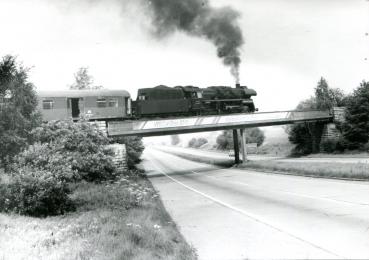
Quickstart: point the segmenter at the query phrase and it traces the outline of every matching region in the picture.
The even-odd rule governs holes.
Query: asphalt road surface
[[[143,164],[152,183],[160,193],[165,206],[189,243],[196,248],[200,259],[244,259],[248,258],[309,259],[333,259],[354,258],[369,259],[369,183],[309,178],[304,177],[268,174],[246,170],[223,169],[208,165],[189,161],[167,153],[149,148],[145,151]]]

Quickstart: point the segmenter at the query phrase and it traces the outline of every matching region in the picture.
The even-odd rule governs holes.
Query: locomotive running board
[[[176,134],[199,132],[213,131],[231,129],[236,129],[254,127],[290,124],[297,122],[331,122],[333,119],[333,115],[328,111],[280,111],[276,112],[266,112],[239,114],[205,116],[187,117],[171,119],[150,120],[122,121],[112,121],[108,122],[108,136],[156,136]]]

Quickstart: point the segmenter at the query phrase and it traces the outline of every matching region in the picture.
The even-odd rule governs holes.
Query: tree
[[[369,140],[369,82],[363,81],[358,88],[354,90],[353,94],[347,99],[347,103],[346,108],[347,108],[345,117],[346,121],[343,125],[343,136],[346,143],[347,148],[351,149],[355,149],[363,147]]]
[[[88,69],[87,67],[82,67],[78,69],[78,71],[74,74],[75,80],[75,81],[70,87],[70,89],[75,90],[94,89],[100,89],[103,87],[101,86],[93,86],[93,77],[89,74]]]
[[[203,145],[209,142],[208,141],[206,138],[201,137],[199,138],[192,138],[188,143],[188,147],[195,148],[199,148]]]
[[[320,123],[298,123],[286,128],[289,135],[289,141],[296,145],[293,152],[296,154],[307,154],[319,152],[320,139],[323,129],[324,125]],[[316,110],[324,110],[331,109],[335,106],[340,106],[344,105],[345,101],[345,97],[341,89],[335,88],[330,88],[326,80],[322,76],[315,89],[315,95],[306,100],[300,102],[296,109],[301,111]]]
[[[322,77],[321,78],[315,90],[316,108],[319,109],[323,110],[327,109],[331,109],[336,106],[343,106],[345,97],[341,89],[335,88],[329,88],[327,81]]]
[[[37,97],[32,83],[28,82],[28,70],[17,64],[15,57],[9,55],[4,57],[0,63],[0,164],[6,166],[12,161],[14,156],[24,149],[28,144],[32,138],[31,131],[34,127],[38,126],[41,122],[41,115],[36,111],[37,103]]]
[[[175,146],[176,144],[177,146],[180,142],[180,139],[178,135],[172,135],[170,136],[171,140],[171,144]]]
[[[320,151],[319,150],[320,137],[323,130],[323,125],[319,123],[296,123],[287,128],[288,138],[290,142],[296,145],[293,151],[294,154],[308,154]],[[316,97],[310,97],[310,98],[299,103],[295,110],[303,111],[314,110],[318,109],[318,103]],[[325,102],[321,102],[321,109],[323,109],[322,107]]]
[[[216,141],[218,145],[218,149],[225,150],[233,149],[234,148],[233,137],[233,132],[230,130],[225,130],[217,137]],[[246,136],[246,143],[257,143],[258,146],[262,145],[265,139],[265,136],[263,132],[260,128],[249,128],[245,130]],[[238,138],[239,140],[239,146],[241,143],[241,139],[240,134]]]

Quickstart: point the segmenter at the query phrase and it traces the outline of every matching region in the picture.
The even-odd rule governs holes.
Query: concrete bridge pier
[[[238,132],[240,133],[241,143],[242,161],[244,164],[247,160],[247,155],[246,136],[245,129],[243,128],[238,130],[237,129],[233,129],[233,134],[234,150],[235,164],[239,164],[240,162],[240,149],[238,139]]]
[[[246,129],[242,128],[241,130],[240,128],[241,144],[242,158],[242,162],[245,163],[247,162],[247,154],[246,137]]]
[[[238,134],[238,133],[237,129],[233,129],[233,136],[234,150],[235,164],[239,164],[240,163],[239,152]]]

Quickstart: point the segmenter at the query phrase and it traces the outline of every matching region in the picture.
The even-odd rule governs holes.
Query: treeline
[[[216,141],[217,145],[217,149],[224,150],[230,150],[234,148],[233,134],[233,130],[225,130],[217,137]],[[261,146],[265,140],[265,136],[263,132],[260,128],[246,128],[245,131],[246,139],[246,143],[257,143],[257,146]],[[238,134],[238,138],[239,146],[241,145],[241,137],[239,133]]]
[[[223,130],[216,138],[215,143],[210,143],[210,148],[214,149],[223,150],[230,150],[234,148],[233,135],[232,130]],[[246,143],[256,143],[259,147],[264,143],[265,137],[264,133],[261,129],[256,127],[257,128],[251,128],[245,129],[246,139]],[[201,148],[205,145],[209,144],[209,140],[204,137],[193,137],[187,142],[187,147],[194,148]],[[171,135],[171,145],[179,145],[181,142],[179,135]],[[241,137],[239,132],[238,135],[239,147],[241,144]]]
[[[76,123],[70,120],[42,123],[41,117],[37,110],[37,98],[33,84],[28,81],[28,70],[17,64],[13,56],[5,56],[0,63],[0,168],[5,169],[5,173],[0,178],[0,212],[13,212],[35,216],[57,215],[74,209],[74,203],[69,196],[73,190],[73,184],[83,181],[90,182],[114,181],[119,175],[132,173],[132,171],[122,172],[115,168],[113,161],[113,153],[107,146],[112,143],[126,144],[128,159],[128,166],[133,170],[144,148],[141,139],[136,137],[110,139],[95,125],[83,120]]]
[[[293,152],[295,155],[317,153],[322,149],[323,152],[341,152],[348,150],[369,151],[369,82],[364,81],[355,89],[349,95],[345,95],[342,90],[335,88],[330,88],[326,80],[322,77],[316,86],[314,95],[308,99],[301,102],[296,108],[298,110],[320,110],[331,109],[337,106],[346,108],[345,117],[345,122],[341,124],[336,125],[338,130],[341,134],[341,137],[321,141],[320,137],[323,131],[324,125],[320,123],[305,123],[295,124],[287,128],[290,142],[296,145]]]

